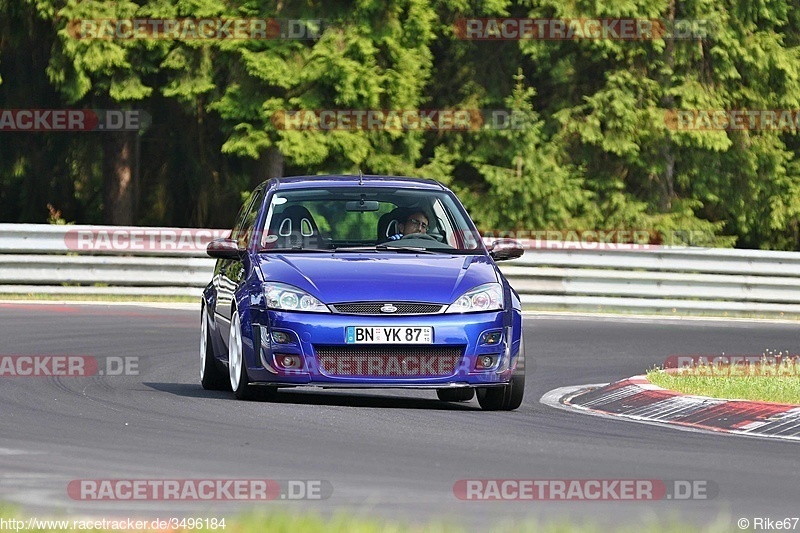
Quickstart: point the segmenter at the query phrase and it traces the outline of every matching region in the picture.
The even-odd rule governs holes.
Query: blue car
[[[203,292],[201,319],[201,384],[208,390],[232,390],[237,399],[269,398],[281,387],[434,389],[442,402],[469,401],[476,395],[481,408],[488,410],[513,410],[520,406],[524,394],[525,372],[520,299],[494,263],[521,256],[524,250],[516,240],[498,239],[487,248],[458,198],[443,185],[433,180],[375,176],[311,176],[274,179],[259,185],[242,208],[229,238],[210,242],[206,253],[217,259],[213,278]]]

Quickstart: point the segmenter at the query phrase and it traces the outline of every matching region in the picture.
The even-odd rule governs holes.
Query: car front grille
[[[400,378],[443,377],[455,374],[464,350],[464,346],[382,346],[314,346],[320,370],[327,375],[341,377],[381,377]]]
[[[399,315],[409,315],[436,314],[441,312],[445,306],[441,304],[408,302],[349,302],[347,303],[340,303],[331,305],[335,312],[342,314],[367,315],[380,315],[384,316]],[[389,312],[383,310],[390,306],[394,307],[396,310]]]

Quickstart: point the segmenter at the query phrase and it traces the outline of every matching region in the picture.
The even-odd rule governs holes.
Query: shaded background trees
[[[346,2],[148,1],[0,0],[0,109],[41,108],[144,109],[153,122],[141,133],[0,133],[0,222],[45,222],[56,211],[70,222],[228,227],[244,195],[257,183],[275,175],[358,172],[425,176],[441,180],[456,190],[482,229],[616,228],[705,231],[718,245],[800,250],[800,144],[795,131],[677,131],[667,128],[663,113],[670,109],[800,109],[800,10],[797,2],[636,0],[625,4],[547,0],[472,2],[465,0],[405,0]],[[695,19],[708,23],[708,37],[676,40],[466,41],[454,31],[457,18],[492,16],[579,18]],[[322,28],[314,38],[295,40],[78,40],[70,36],[66,24],[75,18],[142,18],[237,17],[319,20]],[[291,131],[278,128],[272,115],[285,109],[507,109],[525,117],[528,128],[464,132],[404,131]]]

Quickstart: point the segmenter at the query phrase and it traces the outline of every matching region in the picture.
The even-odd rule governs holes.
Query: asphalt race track
[[[800,324],[672,320],[648,320],[542,315],[525,317],[528,378],[525,402],[519,410],[506,413],[481,412],[475,400],[465,404],[444,404],[430,391],[338,391],[309,389],[282,392],[276,402],[238,402],[228,393],[203,391],[198,382],[199,309],[142,306],[0,303],[0,355],[85,355],[99,359],[136,357],[139,375],[97,375],[89,377],[0,377],[0,500],[23,507],[31,515],[103,516],[107,517],[230,516],[253,507],[329,514],[340,510],[414,523],[440,518],[476,529],[502,521],[527,519],[607,523],[681,519],[700,525],[722,520],[735,532],[737,518],[767,517],[775,520],[798,516],[798,444],[683,431],[565,412],[539,403],[544,393],[562,386],[609,382],[643,372],[673,354],[754,354],[769,350],[799,353]],[[70,481],[85,479],[182,479],[186,478],[227,479],[325,480],[333,486],[333,496],[323,500],[253,502],[141,501],[87,501],[72,499],[67,490]],[[460,501],[452,490],[459,479],[514,479],[619,479],[704,480],[718,488],[719,494],[712,500],[673,501]]]

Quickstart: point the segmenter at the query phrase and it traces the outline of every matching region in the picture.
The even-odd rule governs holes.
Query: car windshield
[[[460,203],[447,191],[419,190],[354,186],[333,188],[297,189],[276,192],[272,196],[261,238],[261,251],[330,251],[337,252],[360,251],[375,251],[441,253],[483,253],[484,249],[481,239]]]

